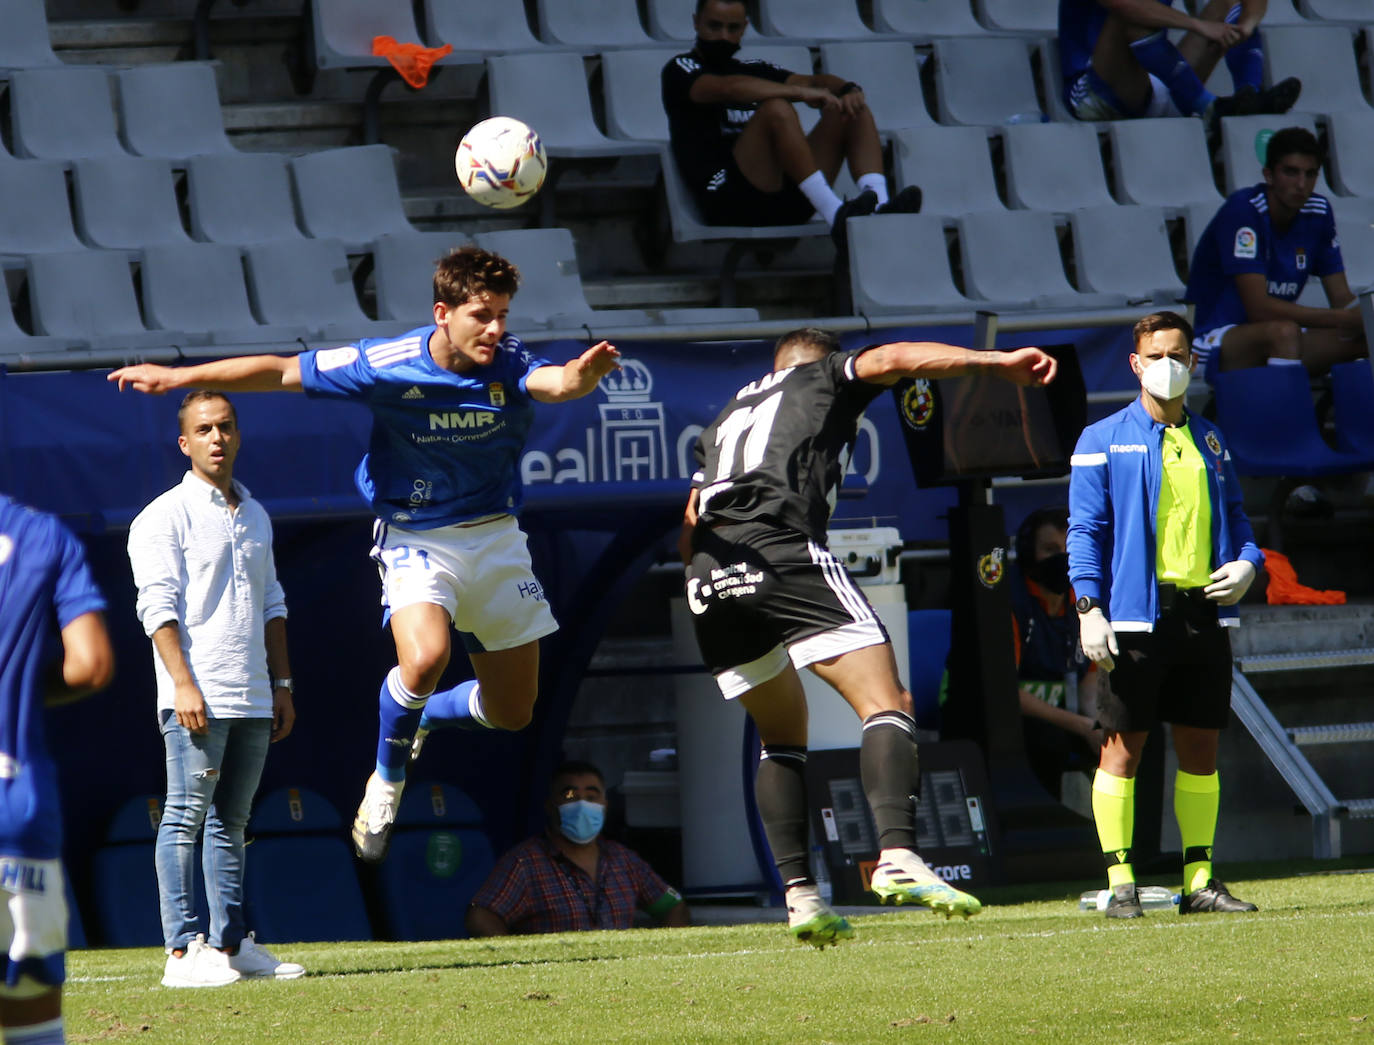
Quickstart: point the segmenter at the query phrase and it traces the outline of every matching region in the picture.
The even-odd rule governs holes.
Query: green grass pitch
[[[1374,879],[1363,873],[1297,874],[1289,868],[1234,868],[1233,891],[1261,906],[1257,915],[1180,917],[1172,912],[1152,912],[1136,923],[1117,923],[1077,910],[1077,895],[1092,883],[982,890],[985,911],[966,922],[906,909],[856,918],[857,939],[821,952],[795,943],[777,923],[417,943],[292,944],[268,941],[278,955],[305,963],[309,975],[296,981],[243,983],[220,989],[173,990],[160,987],[161,950],[89,950],[70,953],[64,1017],[71,1042],[500,1043],[708,1042],[787,1043],[1108,1043],[1112,1045],[1238,1042],[1374,1042]]]

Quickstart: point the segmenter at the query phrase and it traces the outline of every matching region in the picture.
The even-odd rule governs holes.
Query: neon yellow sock
[[[1212,876],[1212,852],[1219,805],[1219,780],[1217,772],[1204,776],[1195,775],[1179,770],[1175,779],[1174,806],[1184,852],[1183,887],[1186,894],[1205,887]]]
[[[1123,778],[1112,775],[1099,768],[1094,777],[1092,788],[1092,806],[1097,830],[1106,862],[1109,886],[1114,888],[1119,885],[1135,882],[1131,860],[1135,783],[1134,778]]]

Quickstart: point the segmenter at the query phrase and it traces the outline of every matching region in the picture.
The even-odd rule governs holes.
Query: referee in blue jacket
[[[1178,761],[1174,802],[1184,850],[1182,913],[1255,911],[1255,905],[1235,899],[1212,872],[1212,850],[1219,803],[1217,764],[1219,733],[1229,718],[1232,659],[1227,627],[1238,623],[1237,606],[1263,561],[1242,506],[1242,493],[1220,430],[1183,406],[1194,361],[1191,324],[1168,310],[1146,316],[1134,326],[1130,367],[1141,383],[1141,395],[1127,407],[1083,429],[1071,461],[1068,562],[1084,652],[1109,676],[1097,703],[1105,738],[1093,786],[1093,810],[1112,892],[1105,914],[1111,918],[1142,916],[1131,859],[1135,777],[1150,729],[1160,721],[1171,722]]]

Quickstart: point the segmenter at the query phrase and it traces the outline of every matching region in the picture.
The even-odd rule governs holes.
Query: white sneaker
[[[917,854],[905,849],[889,849],[882,852],[879,863],[870,880],[870,888],[886,904],[918,903],[950,917],[957,912],[966,918],[979,912],[982,905],[977,899],[950,886],[938,877]]]
[[[799,885],[787,888],[785,897],[788,914],[788,929],[796,939],[823,950],[826,945],[853,938],[854,931],[845,918],[835,913],[822,898],[814,885]]]
[[[304,967],[297,963],[281,961],[266,948],[256,943],[254,932],[250,932],[240,942],[237,954],[227,956],[229,967],[235,970],[244,978],[260,978],[293,979],[304,975],[305,971]]]
[[[188,945],[182,957],[168,954],[161,984],[168,987],[215,987],[228,985],[240,980],[240,972],[230,966],[228,955],[207,945],[203,935],[197,935]]]
[[[351,834],[356,855],[366,863],[380,863],[386,856],[397,807],[405,782],[386,782],[375,771],[368,779],[363,800],[356,814]]]

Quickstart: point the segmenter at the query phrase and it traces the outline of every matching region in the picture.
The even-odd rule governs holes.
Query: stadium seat
[[[939,122],[972,125],[999,125],[1014,121],[1038,122],[1044,117],[1036,92],[1027,42],[1013,37],[938,38],[933,45]]]
[[[378,869],[378,888],[389,937],[396,940],[453,939],[467,936],[464,924],[468,903],[494,866],[494,854],[483,829],[481,812],[471,798],[447,783],[412,782],[402,796],[387,860]]]
[[[92,888],[95,918],[101,944],[111,947],[150,947],[163,945],[154,851],[154,845],[161,813],[161,799],[150,795],[131,798],[118,808],[108,828],[103,842],[94,852],[92,859]],[[202,887],[196,889],[196,906],[208,931]],[[201,868],[198,844],[195,868]]]
[[[653,43],[640,24],[636,0],[537,0],[537,14],[540,37],[545,43],[586,49],[589,53],[619,47],[643,48]],[[506,114],[504,109],[493,110]]]
[[[266,942],[360,940],[373,938],[342,818],[328,801],[315,792],[302,788],[280,788],[259,797],[246,830],[251,839],[244,865],[244,912],[248,928]]]
[[[6,29],[0,36],[0,70],[26,69],[62,65],[61,61],[52,50],[46,9],[43,0],[0,0],[0,20]]]
[[[309,237],[340,239],[351,252],[364,250],[380,235],[412,233],[416,230],[406,217],[391,148],[382,144],[324,150],[296,157],[290,161],[295,189],[295,197],[302,224]]]
[[[1284,26],[1301,26],[1311,24],[1295,4],[1295,0],[1269,0],[1262,23],[1262,27]],[[1369,10],[1365,7],[1365,13],[1362,20],[1367,20]],[[1300,5],[1307,0],[1297,0],[1297,4]],[[1359,3],[1359,0],[1351,0],[1351,2]]]
[[[650,35],[657,39],[691,44],[695,37],[692,7],[677,0],[646,0],[648,24]],[[746,29],[746,41],[752,34],[752,27]]]
[[[974,0],[975,11],[983,24],[992,30],[1054,36],[1058,30],[1058,10],[1059,0]]]
[[[957,290],[952,277],[942,218],[928,214],[895,214],[853,218],[848,227],[850,284],[854,313],[865,316],[925,312],[968,312],[977,306]]]
[[[191,343],[242,346],[255,351],[300,351],[299,340],[310,334],[306,326],[272,326],[259,324],[253,316],[246,288],[240,248],[228,244],[190,243],[146,248],[142,255],[142,280],[144,311],[150,327],[187,331]]]
[[[1276,27],[1266,24],[1262,31],[1268,82],[1275,83],[1292,75],[1301,79],[1302,91],[1292,111],[1318,114],[1341,111],[1371,111],[1361,88],[1354,43],[1350,29],[1337,26]],[[1374,20],[1374,7],[1370,7],[1368,17]]]
[[[876,40],[869,42],[831,42],[820,45],[822,71],[863,85],[865,98],[880,132],[887,133],[903,128],[935,126],[935,122],[927,110],[921,84],[920,65],[914,48],[907,42],[888,40]]]
[[[1008,198],[1011,206],[1042,211],[1066,212],[1088,206],[1109,205],[1113,203],[1107,184],[1095,129],[1087,124],[1036,124],[1009,126],[1003,130]]]
[[[1374,217],[1374,200],[1331,197],[1329,201],[1335,218],[1345,272],[1349,286],[1357,292],[1374,287],[1374,226],[1370,225]]]
[[[327,239],[300,239],[250,245],[245,248],[249,293],[255,315],[264,324],[308,327],[312,337],[332,341],[352,341],[365,337],[390,337],[410,329],[405,322],[369,320],[359,304],[347,255],[340,241]]]
[[[1371,19],[1371,11],[1367,0],[1298,0],[1300,11],[1309,19],[1321,20],[1352,24],[1368,24]],[[1270,9],[1279,6],[1278,0],[1270,0]]]
[[[1374,111],[1367,109],[1353,112],[1330,112],[1326,118],[1329,135],[1329,170],[1332,181],[1342,194],[1360,197],[1374,197]]]
[[[940,693],[951,643],[952,613],[944,609],[908,611],[909,688],[912,696],[917,728],[935,730],[940,728]]]
[[[1332,365],[1330,373],[1335,438],[1339,449],[1374,459],[1374,376],[1368,359]]]
[[[1049,213],[1034,211],[1008,211],[968,214],[958,219],[966,288],[970,295],[986,301],[1010,301],[1020,303],[1021,309],[1121,307],[1126,303],[1125,295],[1076,292],[1065,276],[1054,219]]]
[[[898,188],[917,184],[923,191],[922,213],[955,217],[965,213],[989,210],[1000,211],[1006,209],[998,194],[987,134],[982,127],[933,126],[899,131],[893,135],[893,172]]]
[[[1261,182],[1264,162],[1264,146],[1273,132],[1286,127],[1302,126],[1316,134],[1317,129],[1314,117],[1308,114],[1288,114],[1282,115],[1236,116],[1223,118],[1221,152],[1225,176],[1226,193]],[[1316,192],[1325,195],[1331,194],[1324,175],[1319,171]]]
[[[90,362],[90,352],[85,342],[77,339],[29,335],[19,326],[14,317],[9,293],[0,293],[0,365],[13,370],[77,367]],[[5,286],[0,281],[0,290]]]
[[[1204,129],[1200,120],[1172,118],[1109,121],[1108,126],[1117,194],[1122,202],[1172,208],[1200,201],[1218,208],[1223,200],[1214,182]]]
[[[288,157],[281,153],[240,153],[196,156],[187,161],[187,198],[192,234],[198,240],[239,245],[304,237],[297,222]]]
[[[504,3],[489,5],[474,4],[467,0],[427,0],[424,6],[428,42],[435,46],[450,44],[459,52],[474,52],[484,55],[540,50],[546,46],[539,41],[531,30],[523,4]]]
[[[182,223],[171,166],[168,160],[123,155],[77,160],[74,164],[74,196],[76,225],[85,241],[91,246],[106,249],[135,250],[146,246],[189,242],[189,236]]]
[[[436,262],[452,250],[472,242],[466,234],[453,232],[415,232],[410,234],[381,236],[373,244],[375,290],[379,316],[385,319],[402,321],[413,327],[432,322],[433,292],[433,278]]]
[[[51,251],[77,250],[83,246],[74,231],[65,175],[62,165],[45,161],[28,160],[0,163],[0,255],[18,255]]]
[[[210,63],[178,62],[164,65],[146,65],[120,70],[115,74],[123,119],[123,140],[129,151],[137,155],[182,160],[196,155],[235,152],[226,135],[214,68]]]
[[[127,155],[119,139],[108,73],[103,66],[78,67],[65,65],[54,68],[40,68],[17,71],[10,75],[10,115],[15,155],[27,158],[63,160]]]
[[[873,17],[875,25],[882,32],[923,39],[948,36],[982,36],[985,31],[973,16],[968,0],[926,0],[918,5],[906,0],[873,0]]]
[[[1086,124],[1100,129],[1105,124],[1095,121],[1079,121],[1068,108],[1063,97],[1063,80],[1057,39],[1049,38],[1034,42],[1033,70],[1038,80],[1041,92],[1045,102],[1045,110],[1051,121]]]
[[[665,142],[669,140],[668,120],[661,99],[661,73],[666,63],[681,51],[675,48],[607,50],[601,57],[605,110],[607,130],[612,138],[632,141]]]
[[[26,261],[29,280],[29,297],[35,330],[38,334],[77,339],[95,349],[130,350],[151,359],[148,349],[166,349],[160,356],[170,362],[180,357],[175,347],[187,341],[185,333],[174,330],[149,331],[142,322],[128,257],[123,251],[84,250],[30,255]]]
[[[1079,286],[1086,290],[1126,295],[1133,302],[1173,303],[1182,300],[1184,288],[1175,267],[1163,210],[1156,207],[1111,204],[1075,210],[1070,217],[1075,249],[1074,254]]]
[[[866,26],[860,16],[854,0],[758,0],[758,28],[761,33],[768,36],[820,41],[858,40],[875,41],[881,38]]]
[[[1221,204],[1203,203],[1193,203],[1182,207],[1188,260],[1190,265],[1198,241],[1203,232],[1219,210]]]

